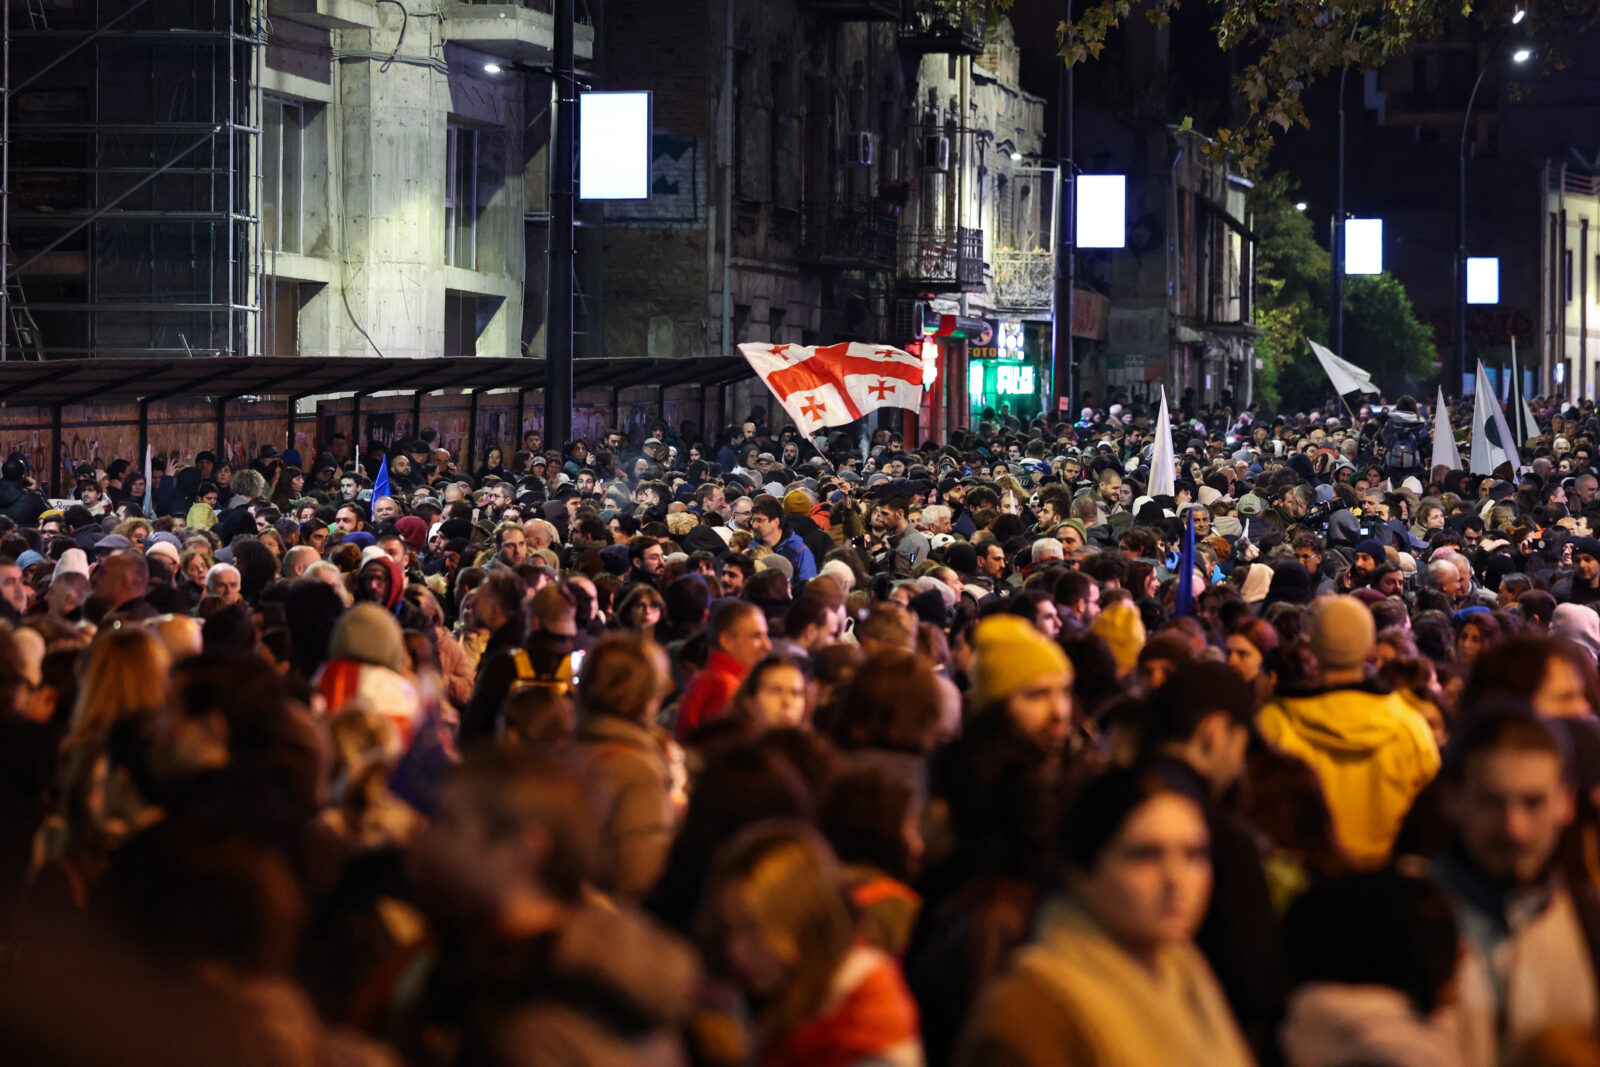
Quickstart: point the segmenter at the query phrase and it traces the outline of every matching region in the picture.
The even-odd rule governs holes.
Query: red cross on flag
[[[922,400],[923,362],[919,358],[895,347],[848,342],[827,346],[809,346],[757,343],[739,344],[740,351],[794,421],[798,429],[808,437],[823,427],[842,426],[884,406],[918,410]]]

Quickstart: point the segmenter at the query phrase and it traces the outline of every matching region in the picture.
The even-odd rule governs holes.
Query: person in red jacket
[[[739,685],[754,665],[770,652],[771,646],[765,615],[755,604],[737,600],[720,608],[712,618],[708,636],[711,647],[706,667],[693,677],[684,693],[676,721],[676,733],[679,740],[684,740],[699,727],[722,716]]]

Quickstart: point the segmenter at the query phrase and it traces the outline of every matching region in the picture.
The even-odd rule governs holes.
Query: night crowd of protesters
[[[663,424],[552,448],[536,431],[463,471],[430,433],[369,456],[337,436],[313,456],[267,446],[238,469],[203,452],[193,466],[146,476],[124,460],[79,468],[73,506],[53,509],[18,456],[0,472],[0,1061],[9,1064],[811,1065],[1424,1067],[1600,1064],[1600,419],[1593,405],[1545,405],[1517,469],[1481,476],[1430,465],[1432,414],[1405,396],[1390,406],[1280,416],[1184,404],[1173,416],[1174,493],[1150,497],[1153,410],[1123,398],[1056,426],[995,413],[942,446],[879,431],[807,440],[762,412],[713,436]]]

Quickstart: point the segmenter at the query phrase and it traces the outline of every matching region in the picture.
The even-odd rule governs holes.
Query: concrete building
[[[1600,177],[1564,163],[1547,163],[1543,176],[1546,222],[1542,229],[1542,253],[1540,257],[1539,349],[1536,353],[1525,350],[1518,358],[1525,377],[1538,376],[1530,383],[1534,391],[1594,399],[1600,384]]]
[[[1204,136],[1163,126],[1127,124],[1093,109],[1081,108],[1079,123],[1080,165],[1089,173],[1127,174],[1126,247],[1078,250],[1079,303],[1087,290],[1105,301],[1104,341],[1080,342],[1081,385],[1098,406],[1120,397],[1154,403],[1164,385],[1170,404],[1226,399],[1247,405],[1252,395],[1256,361],[1252,320],[1255,272],[1252,236],[1246,212],[1247,181],[1203,157]]]
[[[924,314],[981,320],[984,328],[956,331],[961,337],[934,336],[963,417],[952,417],[952,425],[974,425],[985,416],[1011,415],[1024,423],[1051,408],[1051,322],[1054,306],[1059,169],[1043,156],[1045,100],[1021,89],[1019,53],[1011,23],[1001,18],[987,30],[982,53],[952,69],[942,56],[923,56],[918,71],[918,101],[925,132],[922,181],[907,212],[918,233],[932,233],[935,246],[944,243],[943,220],[956,216],[966,225],[972,265],[959,291],[930,292]],[[914,274],[928,257],[928,239],[909,242],[907,272]],[[947,143],[956,146],[948,170],[931,169]]]
[[[8,232],[43,355],[380,355],[391,358],[542,353],[550,81],[537,67],[550,61],[554,24],[540,3],[445,0],[158,0],[133,8],[97,0],[45,0],[13,13],[12,174]],[[579,63],[593,55],[593,29],[577,27]]]

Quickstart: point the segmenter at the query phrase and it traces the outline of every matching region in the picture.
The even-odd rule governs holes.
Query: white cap
[[[89,567],[86,553],[80,548],[73,547],[64,551],[57,563],[52,576],[52,581],[63,574],[70,573],[80,574],[86,578],[89,577]]]

